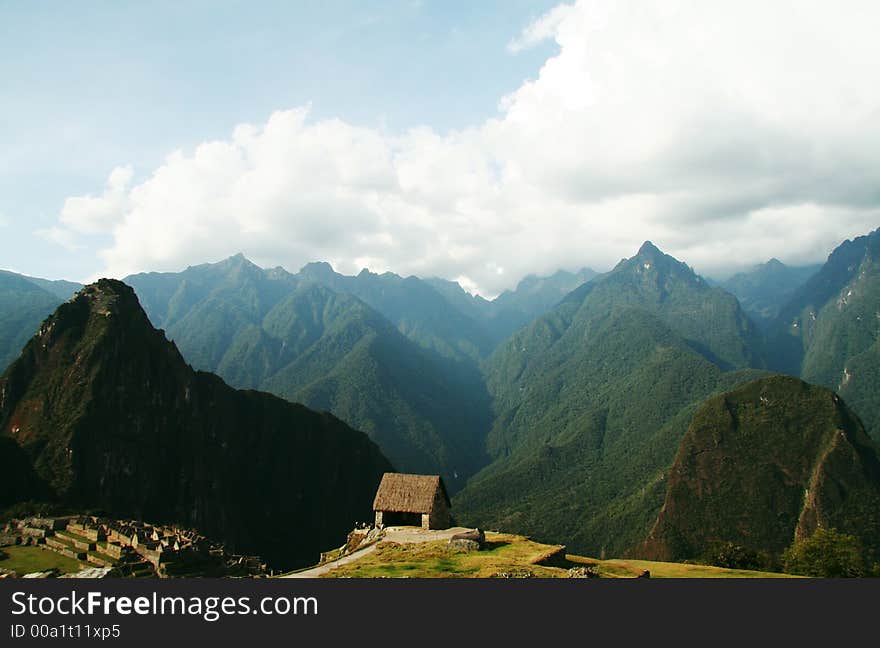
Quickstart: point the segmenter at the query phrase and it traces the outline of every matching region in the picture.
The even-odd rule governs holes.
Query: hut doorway
[[[422,523],[422,517],[420,513],[396,512],[387,511],[383,513],[383,524],[386,526],[414,526],[421,527]]]

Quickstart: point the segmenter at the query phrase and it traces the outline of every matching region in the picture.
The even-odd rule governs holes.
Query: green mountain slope
[[[296,276],[301,280],[309,280],[325,286],[338,293],[353,295],[373,308],[394,324],[403,334],[421,346],[453,359],[476,361],[489,352],[493,345],[489,334],[480,323],[451,305],[444,296],[428,282],[413,276],[404,278],[389,272],[380,275],[364,270],[354,277],[336,273],[328,263],[309,263]]]
[[[805,284],[782,310],[775,324],[772,348],[777,350],[774,362],[777,369],[838,391],[864,422],[866,429],[875,440],[880,438],[880,371],[877,367],[880,356],[880,228],[872,233],[841,244],[830,256],[825,265]]]
[[[766,325],[777,317],[783,305],[789,301],[798,289],[822,267],[817,265],[798,267],[787,266],[775,258],[746,272],[737,273],[719,284],[723,288],[738,298],[744,310],[760,325]]]
[[[425,280],[434,288],[454,307],[467,316],[483,325],[491,338],[493,345],[497,345],[516,331],[552,309],[570,292],[598,275],[588,267],[574,273],[561,270],[549,276],[530,275],[521,280],[515,289],[505,291],[491,301],[467,293],[458,283],[438,278],[433,278]]]
[[[51,280],[27,276],[23,277],[47,291],[57,296],[63,301],[69,299],[78,291],[83,288],[83,284],[64,280]]]
[[[549,372],[563,371],[600,385],[617,372],[627,370],[625,363],[616,362],[609,352],[598,368],[585,371],[578,368],[573,358],[579,354],[584,342],[589,342],[592,328],[616,311],[631,308],[653,315],[678,334],[687,346],[721,368],[742,368],[763,366],[759,353],[760,340],[752,324],[733,296],[719,288],[711,287],[688,267],[660,251],[650,243],[645,243],[634,258],[622,260],[613,271],[583,285],[568,295],[557,307],[528,327],[518,332],[496,350],[486,364],[487,381],[499,412],[519,408],[528,386],[541,385],[547,381],[542,377]],[[632,355],[626,348],[629,335],[639,337],[638,327],[634,327],[630,334],[619,334],[621,350],[625,357]]]
[[[374,310],[350,295],[339,295],[320,285],[305,284],[273,309],[264,320],[264,331],[292,356],[292,360],[263,381],[263,388],[286,398],[330,411],[368,433],[396,465],[412,472],[441,472],[451,490],[458,490],[470,475],[487,463],[481,446],[491,417],[488,397],[477,369],[444,358],[413,343]]]
[[[192,371],[166,336],[152,328],[131,289],[120,281],[102,280],[87,287],[47,319],[0,381],[0,449],[26,455],[25,476],[31,468],[50,499],[77,508],[100,508],[112,514],[192,525],[241,552],[259,553],[278,566],[287,567],[314,562],[318,552],[343,540],[354,519],[369,519],[373,494],[383,472],[391,468],[374,443],[329,414],[321,414],[264,393],[234,390],[213,374]]]
[[[183,354],[195,367],[215,372],[235,387],[260,388],[285,398],[331,412],[370,435],[399,469],[415,472],[441,472],[453,492],[462,486],[466,478],[486,464],[482,446],[490,415],[488,397],[477,369],[469,362],[455,362],[414,343],[378,312],[352,295],[336,293],[318,282],[288,274],[281,270],[264,271],[240,256],[222,263],[195,267],[177,275],[142,275],[129,278],[156,323],[163,323]]]
[[[515,331],[527,325],[556,306],[566,295],[597,276],[596,272],[589,268],[584,268],[574,273],[560,270],[552,275],[544,277],[530,275],[521,280],[514,290],[502,292],[492,303],[492,311],[489,315],[487,325],[496,341],[503,341]]]
[[[495,461],[475,477],[455,501],[457,515],[465,522],[565,541],[576,550],[599,554],[604,549],[618,554],[643,538],[663,501],[665,475],[695,407],[709,395],[759,375],[744,368],[757,357],[755,332],[733,296],[707,284],[685,266],[646,243],[634,258],[621,262],[612,272],[579,288],[548,314],[517,333],[491,356],[485,369],[497,416],[488,438],[488,450]]]
[[[293,276],[280,269],[264,270],[251,263],[240,254],[219,263],[194,266],[180,273],[150,273],[126,277],[125,282],[134,288],[144,308],[154,325],[165,330],[181,349],[187,361],[197,369],[216,372],[233,385],[242,388],[256,388],[273,366],[272,353],[264,350],[259,335],[262,319],[297,283]]]
[[[40,287],[29,278],[6,271],[0,271],[0,371],[6,368],[19,354],[40,324],[63,300],[53,293]]]
[[[793,540],[808,537],[819,527],[832,528],[858,536],[876,561],[880,542],[880,448],[868,438],[860,422],[837,395],[825,388],[807,384],[795,378],[776,375],[755,381],[707,401],[695,415],[672,466],[663,507],[641,551],[646,556],[668,561],[700,557],[715,542],[732,542],[756,550],[780,554]]]
[[[423,280],[440,294],[451,306],[470,319],[485,324],[485,320],[492,314],[493,302],[486,299],[479,295],[473,295],[464,290],[458,282],[436,277],[431,277]]]

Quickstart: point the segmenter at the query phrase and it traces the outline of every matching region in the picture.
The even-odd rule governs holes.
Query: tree
[[[808,538],[795,541],[783,554],[783,562],[787,573],[826,578],[860,577],[865,575],[865,563],[861,544],[855,536],[839,532],[835,529],[819,528]]]
[[[743,546],[730,541],[716,541],[711,544],[702,558],[702,561],[708,564],[731,569],[760,570],[766,570],[770,565],[769,556],[762,554]]]

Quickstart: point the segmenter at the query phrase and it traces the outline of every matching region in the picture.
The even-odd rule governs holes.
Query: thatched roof
[[[439,488],[449,506],[449,498],[442,479],[439,475],[421,475],[394,473],[385,473],[379,486],[373,505],[373,510],[412,513],[431,513],[434,508],[435,496]]]

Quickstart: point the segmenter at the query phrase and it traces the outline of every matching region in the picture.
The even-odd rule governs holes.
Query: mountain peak
[[[141,335],[144,331],[152,328],[133,288],[120,280],[103,278],[82,288],[69,300],[58,307],[55,312],[45,319],[29,344],[34,343],[43,350],[49,350],[68,333],[73,332],[73,339],[91,338],[96,339],[105,335],[112,330],[118,332],[125,329],[127,335]]]
[[[650,241],[645,241],[639,249],[636,255],[622,262],[621,266],[633,269],[640,273],[646,270],[658,271],[664,274],[673,273],[697,277],[692,268],[674,257],[663,252]]]
[[[661,255],[665,254],[650,241],[646,240],[639,249],[637,254],[640,256],[655,256]]]
[[[240,265],[243,263],[250,263],[249,261],[241,251],[218,262],[217,261],[217,265],[226,266],[233,266]]]
[[[118,312],[120,304],[126,305],[138,301],[134,291],[131,287],[119,280],[106,278],[102,278],[97,281],[85,286],[74,295],[71,301],[83,301],[88,303],[90,311],[101,314],[108,314]]]
[[[697,288],[701,290],[707,287],[705,280],[696,273],[690,266],[674,257],[663,252],[647,240],[641,247],[636,255],[621,260],[608,276],[609,281],[613,276],[620,277],[640,277],[639,282],[645,282],[643,287],[653,286],[649,291],[665,293],[670,290],[673,282],[681,281],[685,285]]]
[[[320,279],[333,277],[336,273],[331,264],[324,261],[318,261],[314,262],[309,262],[300,269],[300,274],[313,278]]]
[[[122,281],[111,278],[101,278],[90,284],[85,285],[77,294],[93,295],[100,294],[110,294],[119,295],[134,294],[133,289]]]
[[[329,262],[323,261],[314,261],[306,264],[301,268],[301,271],[334,271],[333,267]]]
[[[195,269],[205,268],[211,271],[219,271],[225,273],[237,273],[241,272],[256,273],[263,273],[262,269],[246,257],[243,253],[240,252],[223,260],[212,264],[206,264],[202,266],[195,266]]]

